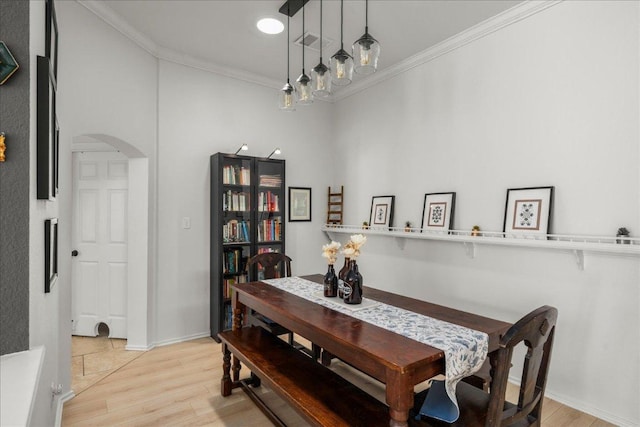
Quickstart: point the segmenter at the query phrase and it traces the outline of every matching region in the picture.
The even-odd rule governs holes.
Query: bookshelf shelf
[[[211,156],[210,241],[210,335],[216,340],[219,332],[231,328],[231,288],[234,284],[258,279],[260,272],[257,266],[247,269],[247,262],[250,257],[263,252],[284,252],[285,226],[283,219],[285,192],[285,161],[220,153]]]
[[[564,251],[573,253],[578,268],[584,270],[586,264],[585,253],[603,253],[618,256],[640,257],[640,238],[626,238],[623,243],[618,243],[618,238],[606,236],[556,235],[514,235],[510,233],[482,231],[480,236],[471,236],[469,230],[450,230],[449,234],[416,229],[409,232],[399,227],[393,227],[389,229],[364,229],[360,226],[339,225],[323,225],[322,230],[329,239],[335,239],[336,234],[360,234],[393,238],[400,249],[403,249],[407,239],[413,239],[450,242],[462,244],[467,257],[476,258],[478,246],[504,246],[530,248],[545,250]]]

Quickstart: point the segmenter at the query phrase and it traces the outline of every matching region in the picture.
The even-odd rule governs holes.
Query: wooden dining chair
[[[262,279],[272,279],[282,277],[291,277],[291,265],[292,259],[288,256],[284,254],[276,252],[256,254],[248,260],[246,267],[248,272],[254,266],[262,269],[263,275]],[[249,324],[255,326],[260,326],[277,336],[286,335],[289,344],[303,351],[316,360],[320,357],[320,349],[313,343],[311,350],[294,341],[294,337],[292,332],[272,320],[261,314],[252,310],[252,312],[249,316]]]
[[[253,268],[262,269],[263,274],[259,276],[264,279],[272,279],[282,277],[291,277],[291,258],[284,254],[276,252],[271,252],[267,253],[260,253],[248,259],[246,266],[247,273]],[[249,324],[256,326],[261,326],[273,334],[278,336],[287,334],[289,344],[293,345],[293,333],[270,319],[252,310],[249,316]],[[252,277],[259,277],[257,274]]]
[[[451,424],[423,416],[418,420],[415,418],[429,390],[428,389],[416,396],[411,425],[418,427],[429,426],[435,427],[454,426],[477,427],[526,426],[540,426],[542,406],[557,317],[557,309],[549,306],[543,306],[528,314],[513,325],[501,339],[495,364],[492,368],[492,379],[488,392],[465,382],[460,382],[457,387],[456,395],[460,409],[460,418]],[[522,375],[517,405],[505,400],[508,376],[514,347],[522,342],[527,346]]]
[[[277,252],[270,252],[266,253],[261,253],[249,258],[246,267],[249,272],[253,265],[258,265],[258,267],[263,269],[264,279],[272,279],[282,277],[291,277],[291,265],[292,259],[287,255]]]

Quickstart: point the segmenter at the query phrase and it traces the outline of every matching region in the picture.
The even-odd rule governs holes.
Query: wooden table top
[[[236,296],[241,304],[248,306],[294,332],[306,338],[377,379],[385,383],[389,377],[389,370],[404,374],[410,372],[415,384],[444,372],[444,352],[438,349],[312,302],[261,282],[235,283]],[[368,287],[365,286],[363,294],[368,298],[441,320],[467,327],[489,334],[489,352],[497,349],[500,337],[512,324]],[[322,283],[323,275],[300,276],[317,283]]]

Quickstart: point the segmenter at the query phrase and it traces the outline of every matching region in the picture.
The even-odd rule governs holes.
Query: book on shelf
[[[271,241],[277,241],[281,240],[281,217],[274,217],[276,218],[271,218],[260,221],[258,228],[258,242]]]
[[[242,275],[239,275],[233,278],[228,278],[223,280],[223,299],[228,299],[232,298],[233,290],[232,286],[238,283],[246,283],[248,279],[247,273]]]
[[[280,175],[269,175],[263,174],[265,175],[260,175],[259,184],[260,186],[265,187],[280,187],[282,183],[282,179]]]
[[[246,243],[250,241],[249,230],[250,226],[248,221],[241,221],[233,219],[227,222],[223,227],[222,234],[224,243]]]
[[[236,165],[224,165],[223,168],[223,184],[234,185],[250,185],[250,169],[248,168]]]
[[[234,249],[226,249],[223,253],[223,274],[233,274],[242,273],[245,271],[246,265],[248,258],[245,256],[243,256],[243,251],[239,248]]]
[[[263,212],[279,212],[279,195],[269,191],[266,192],[260,192],[258,195],[258,211]]]
[[[223,192],[223,202],[222,200],[223,211],[247,211],[250,204],[250,195],[242,191],[238,192],[238,191],[227,190],[226,192]]]
[[[267,253],[275,253],[279,252],[279,250],[275,248],[269,247],[260,247],[257,252],[258,254]]]

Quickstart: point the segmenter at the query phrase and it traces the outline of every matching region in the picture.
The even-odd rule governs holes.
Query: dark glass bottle
[[[355,260],[351,260],[349,266],[349,270],[346,277],[345,282],[344,302],[347,304],[362,304],[362,286],[363,280],[362,275],[358,272],[358,267]]]
[[[345,261],[344,265],[338,274],[338,297],[342,299],[344,298],[343,288],[345,279],[347,274],[349,270],[349,264],[350,258],[346,257],[345,256]]]
[[[338,289],[338,278],[335,272],[333,264],[329,264],[327,272],[324,277],[324,297],[336,297]]]

